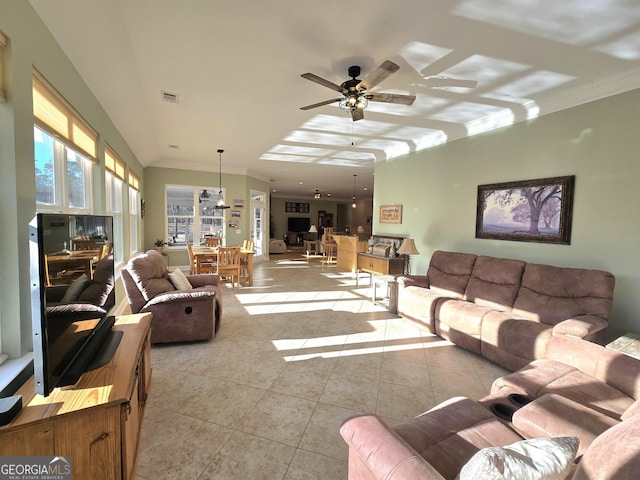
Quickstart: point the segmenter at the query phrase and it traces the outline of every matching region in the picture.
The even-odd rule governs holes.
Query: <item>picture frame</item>
[[[556,177],[482,185],[478,185],[476,215],[476,238],[559,244],[570,244],[575,176]]]
[[[244,206],[244,200],[242,199],[234,199],[233,203],[233,207],[236,208],[243,208]]]
[[[238,226],[238,222],[234,221],[229,221],[228,223],[228,227],[231,228],[237,228]]]
[[[231,217],[234,218],[240,218],[241,216],[241,211],[236,209],[232,209],[231,212]]]
[[[382,224],[402,224],[402,215],[403,205],[384,205],[380,206],[379,215],[379,222]]]

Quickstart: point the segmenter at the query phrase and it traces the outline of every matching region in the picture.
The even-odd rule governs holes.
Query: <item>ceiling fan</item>
[[[416,97],[412,95],[407,95],[369,91],[392,74],[399,70],[399,66],[393,62],[387,60],[371,72],[362,80],[357,79],[361,71],[360,66],[350,66],[347,74],[352,78],[339,85],[311,73],[303,73],[302,77],[338,92],[344,96],[302,107],[303,111],[337,102],[342,110],[350,111],[353,121],[364,119],[364,113],[369,101],[408,105],[412,104]]]

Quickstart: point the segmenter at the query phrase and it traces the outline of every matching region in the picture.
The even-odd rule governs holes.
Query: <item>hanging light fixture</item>
[[[355,174],[353,175],[354,179],[353,198],[352,208],[356,208],[356,179],[357,175]]]
[[[319,199],[321,198],[321,194],[317,188],[315,191],[314,197],[315,199]]]
[[[219,199],[215,207],[213,208],[218,209],[227,209],[231,207],[227,205],[225,205],[223,195],[221,179],[221,161],[222,153],[225,151],[222,149],[218,149],[217,152],[219,155],[219,189],[218,196],[219,194]]]

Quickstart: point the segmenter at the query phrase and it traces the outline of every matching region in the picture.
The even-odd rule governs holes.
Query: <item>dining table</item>
[[[49,285],[58,284],[69,284],[82,273],[86,274],[89,279],[93,279],[93,266],[99,259],[99,250],[74,250],[54,253],[46,256],[46,272],[47,282]]]
[[[192,250],[195,262],[195,273],[198,274],[208,272],[215,272],[217,263],[217,258],[218,246],[193,246]],[[240,247],[241,267],[241,273],[240,282],[248,286],[253,285],[253,261],[254,251]]]

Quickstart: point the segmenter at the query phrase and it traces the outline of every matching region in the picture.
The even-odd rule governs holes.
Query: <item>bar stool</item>
[[[323,246],[323,257],[322,264],[336,263],[337,249],[337,243],[325,243]]]

